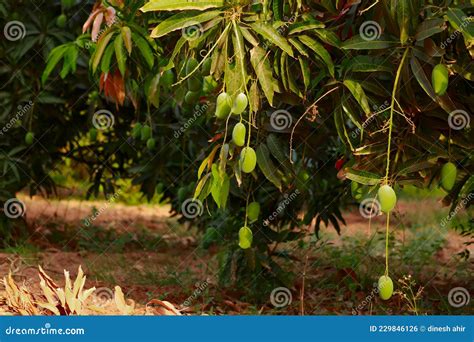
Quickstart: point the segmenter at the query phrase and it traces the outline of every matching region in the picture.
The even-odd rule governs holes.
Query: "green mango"
[[[457,174],[457,168],[455,164],[451,162],[447,162],[449,163],[444,164],[441,170],[441,185],[444,190],[448,192],[453,189],[456,180]]]
[[[391,186],[386,184],[386,185],[381,186],[378,191],[378,198],[382,212],[388,213],[389,212],[395,207],[397,201],[397,197],[395,192]]]
[[[33,144],[34,140],[34,133],[32,132],[27,132],[25,136],[25,142],[27,146],[28,144],[28,146]]]
[[[443,96],[446,92],[448,87],[449,79],[449,74],[448,70],[446,66],[442,64],[437,64],[434,68],[432,72],[432,85],[435,92],[438,96]]]
[[[247,249],[251,247],[253,240],[253,234],[249,227],[245,226],[239,229],[239,247],[243,249]]]
[[[379,278],[378,283],[378,287],[379,295],[382,300],[386,300],[390,299],[393,293],[393,291],[394,287],[393,282],[389,276],[384,275]]]
[[[56,19],[56,25],[60,28],[64,28],[66,26],[67,20],[67,16],[64,14],[60,14]]]
[[[149,138],[147,141],[146,146],[147,144],[147,149],[150,150],[150,151],[155,149],[156,143],[155,139],[153,138]]]
[[[142,124],[138,122],[134,125],[134,126],[132,130],[132,136],[135,140],[136,139],[140,138],[141,134]]]
[[[203,63],[201,67],[202,76],[203,75],[210,75],[211,68],[212,64],[212,60],[211,58],[207,58]]]
[[[164,71],[159,81],[162,86],[166,89],[166,88],[170,88],[175,82],[175,77],[174,73],[171,69],[169,70]]]
[[[239,122],[234,126],[232,134],[232,139],[235,145],[240,147],[244,146],[245,142],[246,134],[246,128],[244,124]]]
[[[243,93],[239,93],[236,97],[233,103],[232,109],[232,113],[238,115],[239,115],[244,112],[248,105],[248,100],[247,96]]]
[[[240,162],[241,170],[246,173],[250,173],[255,169],[257,161],[257,159],[255,151],[252,147],[244,147],[241,152],[240,155]]]
[[[151,127],[147,125],[143,125],[143,127],[141,129],[141,140],[144,141],[148,140],[151,136]]]
[[[257,202],[250,202],[247,209],[248,219],[250,223],[257,221],[258,218],[260,213],[260,204]]]
[[[232,100],[231,96],[224,92],[217,97],[216,109],[215,116],[219,119],[226,119],[229,115],[231,111],[232,104]]]

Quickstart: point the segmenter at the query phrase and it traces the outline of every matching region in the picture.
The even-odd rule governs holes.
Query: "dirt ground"
[[[383,253],[376,254],[356,267],[351,266],[351,248],[357,248],[385,232],[383,217],[372,218],[371,224],[355,210],[345,213],[346,224],[340,237],[328,228],[323,239],[329,247],[325,247],[324,253],[317,249],[309,252],[295,251],[296,268],[305,270],[305,276],[296,280],[292,292],[293,304],[278,312],[270,303],[255,305],[244,300],[233,290],[218,287],[216,250],[199,250],[195,231],[181,226],[169,214],[169,208],[148,205],[130,206],[114,203],[71,200],[51,201],[38,197],[32,198],[21,196],[27,208],[26,217],[32,233],[29,241],[33,248],[6,250],[0,254],[0,278],[11,272],[16,283],[25,285],[33,293],[40,293],[37,265],[41,266],[60,286],[64,286],[64,270],[70,271],[73,278],[80,264],[87,276],[86,288],[97,287],[90,300],[93,305],[83,314],[120,314],[114,303],[113,292],[114,286],[119,285],[123,291],[128,303],[135,307],[134,314],[158,314],[163,311],[154,309],[153,299],[168,301],[184,313],[197,314],[282,314],[350,314],[359,302],[365,303],[371,289],[362,284],[367,282],[366,273],[383,258]],[[445,304],[443,298],[454,283],[466,286],[472,284],[472,257],[463,263],[462,272],[453,272],[453,264],[458,262],[456,255],[466,249],[473,253],[473,245],[466,246],[468,239],[449,229],[441,245],[433,248],[434,254],[425,257],[417,276],[418,286],[424,286],[421,302],[427,302],[427,313],[441,313]],[[425,213],[440,205],[430,200],[415,204],[406,202],[399,203],[399,215],[395,239],[404,247],[405,241],[417,238],[409,228]],[[360,308],[363,314],[390,313],[411,313],[399,295],[389,306],[370,297],[370,303]],[[361,258],[365,257],[365,250],[353,252]],[[91,234],[92,225],[104,228]],[[0,302],[0,312],[9,310]],[[330,262],[332,257],[347,261]],[[92,224],[88,226],[83,222],[86,217]],[[403,270],[417,272],[408,266]],[[342,250],[349,250],[347,255],[340,254]],[[472,304],[463,309],[472,311]],[[0,289],[0,297],[6,293]]]

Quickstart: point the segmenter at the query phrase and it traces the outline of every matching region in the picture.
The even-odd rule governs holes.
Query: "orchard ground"
[[[176,218],[169,217],[169,207],[154,205],[127,205],[119,203],[85,201],[68,199],[54,200],[19,195],[27,207],[26,218],[31,230],[31,237],[23,244],[0,251],[0,276],[6,276],[10,270],[18,284],[25,283],[33,292],[40,291],[36,265],[41,265],[58,284],[63,285],[63,270],[69,270],[74,277],[80,264],[87,276],[87,287],[114,289],[115,284],[121,286],[127,298],[134,302],[138,313],[144,313],[146,303],[153,299],[167,300],[179,308],[190,306],[185,312],[191,314],[306,314],[313,315],[336,314],[364,314],[473,314],[473,300],[458,308],[452,306],[448,299],[449,290],[456,287],[471,288],[473,272],[473,245],[468,244],[472,239],[440,224],[448,213],[448,208],[443,208],[438,198],[405,197],[397,206],[390,244],[390,275],[395,283],[396,294],[388,301],[380,301],[373,286],[384,270],[385,221],[383,216],[373,218],[371,222],[360,214],[357,206],[345,213],[347,225],[342,227],[342,233],[339,237],[332,227],[322,227],[319,240],[312,234],[303,242],[278,245],[276,250],[286,253],[287,259],[278,259],[282,266],[295,272],[294,284],[290,287],[291,299],[281,307],[275,307],[269,295],[256,301],[246,297],[242,291],[219,286],[217,276],[218,262],[216,245],[205,251],[199,245],[198,233],[193,227],[179,224]],[[113,314],[117,312],[101,298],[92,297],[92,301],[102,301],[101,310],[87,312],[91,314]],[[460,213],[454,220],[466,221],[473,211]],[[398,280],[412,275],[404,281],[411,284],[404,287]],[[466,258],[458,254],[470,250],[470,256]],[[0,312],[9,310],[0,304]],[[416,309],[412,303],[415,297]]]

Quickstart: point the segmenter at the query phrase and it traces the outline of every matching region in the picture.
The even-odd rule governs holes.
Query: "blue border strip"
[[[52,316],[18,317],[4,316],[0,318],[0,342],[19,341],[72,341],[103,342],[109,341],[118,342],[124,341],[143,342],[151,341],[196,342],[309,342],[319,341],[324,342],[356,342],[381,341],[385,342],[396,341],[435,342],[439,341],[474,342],[474,316],[306,316],[302,317],[292,316],[189,316],[185,317],[171,316],[105,316],[101,317],[81,316],[68,317]]]

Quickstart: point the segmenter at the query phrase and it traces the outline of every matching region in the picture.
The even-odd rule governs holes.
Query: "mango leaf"
[[[277,168],[271,159],[269,151],[265,143],[261,143],[258,147],[256,151],[257,159],[257,163],[260,169],[267,179],[272,183],[279,189],[281,190],[281,181],[279,177],[277,177],[276,172]]]
[[[126,26],[124,26],[121,28],[121,32],[122,38],[124,42],[125,47],[129,55],[131,55],[132,51],[132,36],[130,28]]]
[[[349,89],[349,90],[360,105],[364,111],[366,115],[370,115],[371,111],[368,101],[367,97],[360,83],[357,81],[350,79],[345,79],[343,82],[347,89]]]
[[[123,77],[124,75],[125,77],[126,65],[126,57],[124,51],[124,47],[122,35],[117,35],[114,41],[114,49],[117,62],[119,70]]]
[[[314,39],[308,36],[304,35],[300,36],[299,35],[299,40],[317,54],[321,58],[328,68],[329,73],[333,76],[334,76],[334,65],[330,55],[323,45],[318,42]]]
[[[289,41],[297,50],[300,54],[306,57],[309,57],[309,55],[304,46],[300,41],[295,38],[290,37],[289,40]]]
[[[393,72],[393,66],[387,62],[385,58],[375,56],[363,55],[358,55],[350,59],[347,65],[347,69],[353,72]]]
[[[353,169],[354,168],[347,168],[344,170],[347,178],[358,183],[365,185],[375,185],[380,184],[382,178],[383,177],[379,175],[371,172]]]
[[[52,50],[48,56],[47,61],[46,67],[42,75],[42,83],[44,84],[47,79],[56,66],[65,54],[68,47],[67,45],[60,45]]]
[[[270,105],[273,106],[273,99],[275,88],[275,84],[276,82],[272,75],[272,71],[268,57],[264,49],[256,45],[250,52],[251,59],[251,63],[254,69],[262,89]]]
[[[109,44],[106,49],[103,55],[101,62],[101,72],[106,73],[108,73],[110,69],[110,67],[111,59],[114,53],[114,44]]]
[[[97,44],[97,47],[92,58],[92,72],[95,73],[100,62],[102,56],[107,46],[114,34],[114,32],[110,32],[104,36],[102,36],[99,40]]]
[[[205,186],[211,178],[210,178],[212,174],[209,172],[199,181],[196,187],[193,198],[200,198],[201,193],[202,193]],[[209,194],[208,192],[204,198]]]
[[[470,20],[466,14],[459,8],[449,8],[446,14],[448,20],[450,24],[454,29],[462,34],[466,43],[466,47],[471,47],[474,43],[474,24]]]
[[[450,113],[456,109],[454,104],[446,93],[444,96],[437,96],[432,86],[430,81],[426,75],[420,63],[416,57],[412,56],[410,63],[411,68],[413,73],[419,84],[426,93],[431,97],[433,101],[437,102],[447,113]]]
[[[162,22],[152,30],[151,35],[152,38],[158,38],[166,35],[171,32],[190,26],[200,24],[208,21],[216,17],[223,12],[219,11],[207,11],[203,12],[195,11],[187,11],[178,13],[168,18]]]
[[[431,168],[436,164],[432,162],[431,163],[430,158],[424,159],[416,158],[414,158],[409,160],[398,166],[398,169],[397,174],[400,175],[406,175],[410,173],[417,172],[426,169]]]
[[[410,22],[411,16],[417,14],[411,12],[410,2],[414,0],[396,0],[397,12],[397,18],[400,30],[400,43],[405,44],[409,37],[410,26]]]
[[[202,11],[210,8],[221,7],[224,5],[224,0],[167,0],[152,0],[144,5],[140,10],[143,12],[154,11],[163,11],[186,10],[198,10]]]
[[[310,84],[311,80],[310,70],[309,65],[307,60],[301,56],[298,57],[298,59],[300,64],[301,72],[303,77],[304,87],[305,85],[305,90],[307,90]]]
[[[234,32],[233,41],[233,45],[236,56],[236,65],[237,71],[240,75],[242,80],[242,87],[246,89],[247,79],[248,81],[247,72],[246,65],[247,65],[245,57],[246,53],[243,36],[240,28],[234,20],[233,24]]]
[[[306,31],[318,29],[326,27],[325,26],[325,24],[321,22],[314,20],[310,20],[312,21],[307,21],[299,22],[292,24],[288,27],[288,35],[292,35]]]
[[[146,39],[145,39],[139,35],[134,33],[132,33],[133,41],[139,49],[142,55],[150,69],[153,67],[154,63],[154,57],[153,52],[149,44]]]
[[[282,20],[283,16],[283,0],[273,0],[272,3],[272,8],[273,14],[275,18],[276,21]]]
[[[270,25],[261,22],[257,22],[250,25],[253,30],[260,35],[273,44],[277,45],[279,47],[289,55],[293,58],[293,51],[290,45],[285,37],[281,36],[279,32],[274,28]]]
[[[431,19],[427,19],[422,22],[418,27],[415,36],[415,40],[420,41],[430,37],[445,30],[446,28],[445,20],[440,18],[433,18]]]
[[[389,38],[383,35],[379,38],[374,40],[365,40],[361,35],[356,35],[342,43],[341,46],[342,49],[351,50],[368,50],[385,49],[399,45],[397,41],[391,38]]]
[[[150,80],[148,88],[148,93],[147,98],[149,103],[153,104],[154,107],[157,108],[159,107],[159,100],[160,100],[159,96],[159,92],[160,88],[159,87],[159,83],[161,75],[162,74],[158,73]]]
[[[328,29],[316,29],[313,31],[318,37],[318,38],[327,44],[338,48],[341,46],[341,42],[337,34],[332,31]]]

